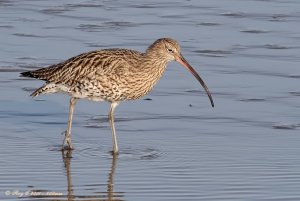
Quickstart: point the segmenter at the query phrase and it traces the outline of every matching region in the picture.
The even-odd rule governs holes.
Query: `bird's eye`
[[[171,53],[175,52],[171,49],[169,48],[168,48],[166,49]]]

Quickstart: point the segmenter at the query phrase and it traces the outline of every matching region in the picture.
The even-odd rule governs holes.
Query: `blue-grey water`
[[[174,200],[233,201],[238,200],[257,201],[300,201],[300,25],[300,0],[237,0],[136,1],[106,1],[86,0],[50,1],[28,0],[24,1],[10,0],[0,0],[0,173],[0,200],[124,200],[131,201]],[[164,76],[151,93],[142,100],[122,103],[116,110],[116,122],[120,153],[119,157],[112,157],[110,151],[112,147],[110,129],[107,119],[109,104],[82,100],[76,104],[72,137],[75,149],[70,155],[63,157],[59,151],[67,121],[69,97],[59,94],[32,98],[28,95],[44,82],[19,77],[19,73],[56,63],[83,52],[96,49],[116,47],[135,49],[143,52],[154,40],[162,37],[172,37],[180,42],[183,54],[200,74],[212,92],[216,107],[212,108],[203,90],[191,74],[175,62],[170,63]]]

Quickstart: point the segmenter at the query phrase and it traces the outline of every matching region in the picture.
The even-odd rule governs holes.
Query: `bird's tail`
[[[31,94],[30,95],[30,96],[35,97],[41,94],[46,90],[42,89],[45,87],[43,86],[37,89]]]
[[[52,76],[53,76],[53,74],[57,68],[55,67],[57,66],[55,66],[51,67],[43,68],[31,71],[28,71],[20,73],[20,76],[23,77],[27,77],[34,78],[47,81],[50,81]]]
[[[41,94],[55,93],[56,92],[60,89],[59,88],[55,83],[49,83],[51,82],[47,79],[47,75],[49,77],[54,69],[54,68],[44,68],[40,69],[32,71],[28,71],[20,73],[20,77],[25,77],[34,78],[44,80],[48,83],[45,84],[41,87],[35,90],[30,96],[35,97]]]
[[[46,83],[46,84],[39,88],[34,91],[30,96],[35,97],[41,94],[44,94],[55,93],[59,91],[59,87],[54,83]]]
[[[28,71],[20,73],[21,75],[19,76],[24,77],[37,78],[33,73],[33,71]],[[35,97],[41,94],[42,92],[43,94],[44,89],[43,91],[44,86],[43,86],[39,88],[34,91],[30,96]]]
[[[28,71],[20,73],[20,77],[27,77],[34,78],[37,76],[33,76],[35,75],[31,72],[33,71]],[[39,88],[34,91],[30,96],[35,97],[42,93],[43,89],[44,86],[43,86]]]
[[[35,77],[32,73],[32,71],[28,71],[20,73],[21,75],[21,77],[30,77],[34,78]]]

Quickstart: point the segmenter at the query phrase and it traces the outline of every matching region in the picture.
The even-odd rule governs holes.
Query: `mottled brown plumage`
[[[106,101],[111,102],[111,107],[109,117],[112,129],[113,141],[114,146],[113,153],[118,153],[118,149],[114,125],[114,109],[121,101],[137,99],[147,94],[161,77],[166,68],[167,63],[174,60],[178,61],[192,73],[202,85],[207,93],[213,106],[213,101],[211,95],[203,81],[196,72],[183,57],[180,52],[180,47],[175,40],[168,38],[163,38],[156,41],[143,53],[137,51],[125,49],[110,49],[96,50],[78,55],[58,64],[36,70],[20,73],[26,77],[31,77],[46,81],[45,85],[41,87],[30,95],[37,96],[41,94],[45,94],[59,92],[67,93],[71,96],[68,126],[63,144],[63,148],[66,143],[69,149],[72,149],[71,136],[71,126],[74,107],[77,99],[83,98],[95,101]]]

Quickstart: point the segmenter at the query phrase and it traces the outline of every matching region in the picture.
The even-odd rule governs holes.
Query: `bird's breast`
[[[165,69],[165,65],[164,64],[161,68],[155,69],[151,69],[144,71],[143,71],[130,75],[126,81],[125,91],[127,99],[132,100],[140,98],[144,96],[150,92],[161,77],[162,76]]]

